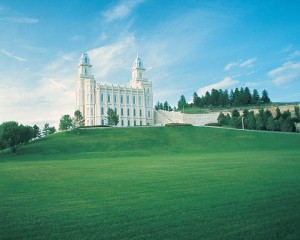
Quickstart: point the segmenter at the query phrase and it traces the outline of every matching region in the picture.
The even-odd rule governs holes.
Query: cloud
[[[122,19],[128,16],[132,12],[135,7],[144,1],[145,0],[124,0],[122,1],[121,1],[115,6],[113,8],[106,11],[102,12],[102,16],[104,16],[107,21],[110,22],[115,20]]]
[[[9,52],[3,49],[1,50],[0,51],[0,52],[9,57],[17,60],[22,62],[26,62],[27,60],[23,58],[16,56]]]
[[[40,20],[34,18],[22,17],[8,17],[4,19],[11,22],[19,23],[30,24],[32,24],[36,23]]]
[[[228,63],[224,68],[225,71],[228,71],[235,67],[239,67],[241,68],[248,67],[252,67],[254,62],[256,61],[256,58],[250,58],[250,59],[242,61],[243,60],[241,60],[234,62]]]
[[[107,45],[97,48],[88,51],[88,54],[91,60],[91,64],[94,65],[93,70],[96,78],[101,78],[107,82],[111,82],[118,83],[123,82],[120,76],[124,76],[125,70],[130,75],[130,70],[131,64],[134,60],[133,58],[136,47],[135,39],[133,35],[128,35],[120,38],[117,41]],[[115,78],[118,77],[118,79]]]
[[[197,91],[199,96],[204,96],[207,91],[209,92],[213,89],[224,89],[231,88],[237,85],[240,82],[237,80],[235,80],[230,77],[225,77],[222,81],[206,86],[198,89],[198,91]]]
[[[253,66],[253,64],[256,60],[256,58],[252,58],[250,59],[249,59],[245,61],[244,61],[238,66],[241,67],[249,67]]]
[[[24,76],[22,83],[13,82],[0,84],[0,122],[14,120],[20,123],[32,125],[35,124],[43,125],[47,122],[52,125],[58,126],[59,118],[65,114],[73,114],[75,107],[75,88],[76,66],[77,60],[71,60],[74,59],[72,52],[61,55],[56,59],[43,67],[35,74],[28,77]],[[34,78],[34,84],[29,84],[32,80]],[[14,97],[12,98],[12,93]]]
[[[230,62],[232,63],[228,63],[224,68],[225,71],[229,71],[230,70],[234,67],[239,65],[241,63],[239,62]]]
[[[268,75],[271,79],[274,84],[278,86],[282,86],[291,83],[297,79],[300,78],[300,62],[295,62],[289,61],[287,62],[286,62],[281,66],[272,70],[268,73]]]
[[[297,50],[293,52],[290,56],[292,58],[299,57],[300,55],[300,51]]]

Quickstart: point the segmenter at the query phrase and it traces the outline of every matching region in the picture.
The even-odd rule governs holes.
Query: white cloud
[[[113,8],[106,11],[102,12],[102,14],[108,22],[110,22],[118,19],[122,19],[128,16],[132,12],[135,7],[144,1],[145,0],[125,0],[121,1],[115,6]]]
[[[256,58],[251,58],[243,61],[241,60],[229,63],[226,66],[225,64],[224,70],[227,71],[228,71],[235,67],[239,67],[241,68],[248,67],[252,67],[254,62],[256,61]]]
[[[235,80],[230,77],[225,77],[222,81],[206,86],[198,89],[198,91],[197,91],[199,96],[204,96],[207,91],[209,92],[213,89],[225,89],[234,87],[240,82],[237,80]]]
[[[249,59],[245,61],[244,61],[238,66],[241,67],[249,67],[253,66],[253,64],[256,60],[256,58],[252,58],[250,59]]]
[[[34,84],[27,85],[33,79],[28,79],[24,76],[22,84],[13,82],[9,83],[2,83],[0,86],[0,122],[14,120],[20,123],[32,125],[37,124],[41,125],[47,122],[57,127],[60,117],[65,114],[73,114],[75,107],[75,89],[74,84],[76,73],[76,64],[75,60],[71,61],[72,54],[63,54],[53,61],[44,67],[36,74],[41,76],[37,78]],[[36,75],[31,75],[32,78],[36,78]]]
[[[93,70],[94,70],[94,74],[96,78],[101,78],[107,82],[111,82],[118,83],[122,82],[122,78],[120,79],[120,76],[124,77],[124,72],[130,73],[131,62],[133,62],[133,57],[134,51],[137,47],[136,46],[135,39],[133,35],[129,35],[122,37],[115,42],[101,47],[90,50],[88,54],[91,60],[91,64],[94,65]],[[117,76],[119,79],[116,79]]]
[[[280,86],[285,85],[291,83],[297,79],[298,78],[300,78],[300,62],[296,62],[288,61],[281,66],[275,69],[271,70],[268,74],[268,75],[272,80],[272,81],[275,85]]]
[[[23,58],[16,56],[9,52],[3,49],[2,48],[1,53],[2,53],[7,56],[11,58],[15,59],[19,61],[26,62],[27,60]]]
[[[4,19],[11,22],[19,23],[30,24],[36,23],[40,20],[34,18],[22,17],[8,17]]]
[[[230,70],[234,67],[239,65],[241,63],[239,62],[230,62],[232,63],[228,63],[224,68],[225,71],[229,71]]]

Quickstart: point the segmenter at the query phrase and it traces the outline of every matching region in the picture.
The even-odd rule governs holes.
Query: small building
[[[98,83],[92,74],[92,66],[88,56],[85,52],[80,59],[76,81],[76,110],[80,110],[84,117],[85,121],[85,126],[103,125],[107,124],[107,112],[109,108],[115,110],[119,117],[119,127],[154,125],[153,112],[153,99],[152,84],[145,76],[146,69],[143,67],[143,63],[138,55],[134,61],[132,68],[132,75],[129,83],[129,87],[123,86],[117,86]]]

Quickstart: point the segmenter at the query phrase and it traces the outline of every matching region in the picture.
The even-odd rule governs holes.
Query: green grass
[[[78,135],[72,132],[55,134],[45,139],[23,146],[15,156],[7,152],[0,154],[0,239],[300,239],[300,134],[290,134],[254,132],[220,129],[185,127],[170,127],[166,128],[92,129],[84,130]]]

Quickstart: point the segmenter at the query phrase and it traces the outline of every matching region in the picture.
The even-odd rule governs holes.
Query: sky
[[[273,102],[289,102],[300,101],[300,0],[263,0],[233,0],[229,1],[213,0],[119,0],[115,1],[95,0],[0,0],[0,123],[13,120],[23,124],[37,124],[41,126],[46,123],[57,126],[62,115],[67,114],[73,115],[75,108],[75,98],[77,66],[82,53],[88,53],[93,67],[93,74],[97,82],[124,86],[129,84],[132,64],[138,52],[147,70],[146,77],[153,83],[154,103],[168,101],[172,106],[176,105],[182,94],[190,101],[194,92],[201,96],[212,89],[230,89],[249,86],[250,90],[256,89],[260,92],[266,88]]]

